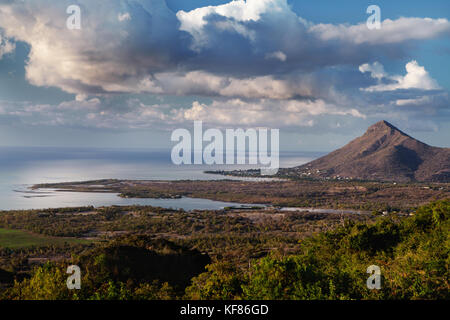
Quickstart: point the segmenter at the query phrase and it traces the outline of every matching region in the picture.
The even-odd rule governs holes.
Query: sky
[[[413,1],[316,0],[312,1],[282,0],[213,1],[201,0],[117,0],[102,1],[81,0],[0,0],[0,146],[44,146],[165,148],[173,146],[169,136],[177,127],[192,130],[194,121],[199,120],[208,128],[272,128],[280,130],[280,149],[287,151],[332,151],[365,132],[368,126],[380,120],[387,120],[405,132],[431,145],[450,147],[450,59],[450,4],[449,0]],[[366,11],[370,4],[380,7],[381,20],[380,29],[370,29],[365,22],[372,15]],[[68,29],[69,5],[80,7],[80,29]]]

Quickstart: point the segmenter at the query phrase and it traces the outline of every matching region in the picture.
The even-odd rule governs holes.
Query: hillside
[[[336,179],[354,179],[388,181],[407,182],[413,181],[444,182],[450,182],[450,149],[430,146],[415,139],[385,121],[381,121],[368,128],[365,134],[355,139],[343,147],[325,156],[298,167],[280,170],[280,175]]]

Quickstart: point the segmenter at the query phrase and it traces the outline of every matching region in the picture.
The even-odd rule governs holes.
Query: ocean
[[[196,165],[185,165],[177,166],[171,163],[170,150],[152,149],[109,149],[34,147],[0,147],[0,210],[38,209],[81,206],[140,205],[151,205],[175,209],[182,208],[186,210],[203,209],[218,209],[236,204],[231,203],[201,199],[184,198],[180,199],[123,199],[114,194],[66,192],[56,192],[52,190],[41,190],[33,191],[28,188],[33,184],[106,179],[166,180],[206,180],[231,179],[227,177],[203,173],[207,170],[231,170],[252,168],[248,165],[220,166]],[[324,154],[315,152],[290,152],[280,154],[280,167],[289,167],[305,163]]]

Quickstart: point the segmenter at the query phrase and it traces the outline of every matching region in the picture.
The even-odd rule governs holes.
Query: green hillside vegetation
[[[280,250],[274,250],[265,257],[252,259],[247,266],[224,259],[211,259],[196,249],[186,247],[167,240],[156,240],[144,235],[125,236],[75,255],[67,261],[49,263],[36,267],[28,278],[15,281],[13,285],[2,292],[2,299],[173,299],[177,298],[198,299],[449,299],[449,253],[450,249],[449,232],[450,200],[442,200],[419,208],[414,216],[401,219],[382,217],[373,222],[348,221],[342,227],[298,241],[296,253],[290,254]],[[69,291],[65,285],[67,277],[65,269],[69,263],[78,263],[82,269],[82,289]],[[381,269],[382,275],[381,290],[369,290],[366,286],[367,275],[366,270],[369,265],[378,265]]]
[[[289,256],[270,255],[255,262],[247,272],[240,272],[226,262],[208,266],[208,271],[195,278],[186,292],[186,297],[192,299],[450,299],[449,274],[449,260],[450,243],[449,234],[450,200],[433,203],[420,208],[414,217],[407,218],[398,223],[388,218],[382,218],[370,225],[357,223],[349,223],[345,226],[306,240],[301,243],[301,253]],[[369,265],[377,265],[382,269],[382,290],[367,290],[366,281],[369,275],[365,273]]]
[[[68,276],[65,272],[68,265],[62,262],[56,263],[48,262],[34,269],[32,276],[21,281],[15,281],[13,287],[5,290],[2,299],[27,299],[38,300],[42,299],[59,300],[65,299],[102,300],[133,299],[172,299],[178,295],[182,295],[191,278],[202,272],[207,264],[211,262],[210,258],[196,250],[190,250],[165,240],[153,240],[145,236],[133,236],[125,238],[121,238],[99,247],[87,250],[80,255],[75,255],[72,259],[72,263],[82,266],[82,289],[71,291],[67,289],[66,282]]]

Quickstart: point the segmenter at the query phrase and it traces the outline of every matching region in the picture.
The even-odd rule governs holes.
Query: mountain
[[[444,148],[432,147],[413,138],[385,121],[381,121],[368,128],[365,134],[357,138],[341,148],[332,152],[325,156],[301,166],[288,169],[282,169],[280,174],[333,179],[353,179],[406,182],[415,181],[444,182],[450,182],[450,148]]]

